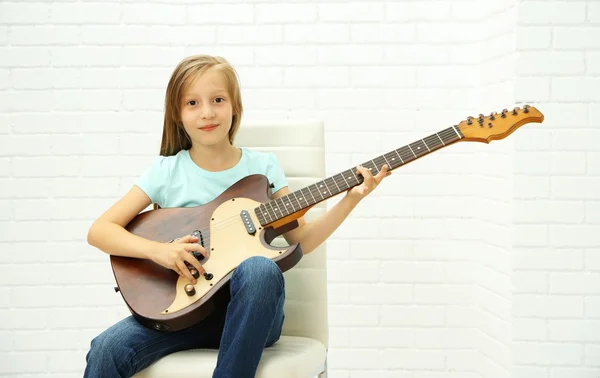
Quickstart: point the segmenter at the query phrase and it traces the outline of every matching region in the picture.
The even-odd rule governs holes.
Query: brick
[[[515,269],[552,271],[571,270],[581,270],[583,267],[583,251],[574,249],[561,249],[539,248],[519,248],[515,250],[514,265]]]
[[[579,296],[559,295],[524,294],[515,294],[513,297],[513,314],[517,317],[538,317],[553,318],[560,317],[579,318],[583,316],[583,298]],[[550,292],[555,293],[555,280],[551,272],[550,277]]]
[[[584,64],[585,56],[583,52],[531,51],[520,52],[517,67],[517,73],[520,75],[539,75],[543,76],[552,75],[572,75],[584,73]]]
[[[547,49],[551,46],[552,36],[552,27],[534,26],[518,26],[516,31],[517,39],[516,45],[518,50],[524,51],[529,50],[543,50]]]
[[[416,29],[415,25],[406,25],[401,23],[399,24],[350,24],[350,38],[353,42],[362,43],[390,43],[411,42],[415,40],[416,36]],[[390,4],[387,6],[393,6],[396,4]],[[396,46],[389,46],[390,49]],[[386,15],[391,16],[389,12]],[[427,46],[432,48],[435,46]]]
[[[32,47],[30,46],[26,47],[18,46],[14,47],[10,46],[0,46],[0,54],[3,58],[0,62],[0,67],[12,68],[21,67],[45,67],[51,64],[50,52],[50,48],[40,47]]]
[[[594,287],[600,283],[600,273],[596,272],[592,273],[556,272],[549,273],[550,293],[573,294],[592,294],[595,292]]]
[[[120,4],[112,4],[108,3],[102,4],[88,4],[80,3],[76,4],[60,3],[53,3],[50,12],[50,21],[54,24],[119,24],[122,18],[123,8]]]
[[[67,26],[57,25],[53,26],[39,25],[30,26],[32,25],[18,26],[11,26],[10,41],[11,45],[75,45],[83,43],[81,33],[78,27],[69,25]]]
[[[217,40],[219,44],[241,44],[268,45],[281,43],[283,39],[283,25],[254,25],[250,26],[235,26],[217,27]],[[273,48],[273,46],[269,46],[269,48]]]
[[[122,6],[122,22],[129,25],[138,24],[154,24],[159,23],[167,25],[180,25],[185,23],[186,19],[186,9],[185,5],[165,4],[147,4],[143,5],[133,4],[126,4]]]
[[[584,22],[586,18],[586,4],[583,2],[574,3],[566,1],[555,1],[551,2],[535,1],[526,1],[519,4],[518,11],[518,22],[523,25],[534,24],[578,24]]]
[[[579,76],[574,77],[556,77],[552,79],[552,83],[551,100],[556,101],[579,101],[583,102],[588,101],[600,101],[600,91],[597,90],[600,84],[600,78]]]
[[[600,27],[561,27],[563,26],[554,28],[553,33],[553,48],[560,50],[581,50],[594,49],[600,47]]]
[[[347,68],[333,67],[291,67],[284,69],[284,73],[283,84],[288,87],[310,87],[318,84],[320,87],[342,87],[348,85],[349,81],[349,71]]]
[[[379,21],[383,19],[384,15],[384,4],[376,2],[375,3],[361,2],[351,2],[349,3],[325,3],[318,4],[317,8],[319,21],[324,22],[337,22],[341,21],[345,22],[360,21]]]
[[[47,23],[50,19],[50,12],[51,4],[46,4],[42,5],[38,4],[26,4],[13,2],[15,3],[4,3],[0,4],[0,24],[28,24],[35,23],[42,24]]]
[[[249,23],[254,22],[254,4],[204,4],[202,5],[187,5],[186,20],[188,24],[202,25],[209,24],[215,24],[219,25],[224,24],[232,24]]]
[[[301,24],[288,24],[284,26],[284,34],[285,42],[290,43],[317,43],[321,44],[328,43],[342,43],[350,40],[350,26],[343,24],[320,23],[307,25]]]
[[[316,21],[318,12],[316,5],[306,3],[308,4],[257,4],[255,7],[255,15],[257,23],[261,24],[270,23],[295,23],[312,22]]]
[[[513,349],[515,354],[514,359],[515,363],[520,364],[529,364],[562,365],[576,365],[580,363],[583,355],[583,346],[575,344],[545,344],[529,342],[515,342]]]

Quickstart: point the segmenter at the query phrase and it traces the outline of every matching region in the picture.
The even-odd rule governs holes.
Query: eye
[[[219,97],[214,100],[216,101],[219,103],[224,101],[226,100],[222,97]],[[217,101],[218,100],[223,100],[221,101]]]
[[[192,106],[196,105],[196,101],[194,100],[189,100],[187,104]]]

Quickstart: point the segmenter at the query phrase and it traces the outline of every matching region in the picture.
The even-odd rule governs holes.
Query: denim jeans
[[[213,373],[213,378],[233,377],[237,378],[254,377],[259,362],[264,348],[273,345],[280,337],[284,318],[283,307],[285,298],[284,279],[279,267],[271,259],[254,256],[241,263],[234,272],[229,283],[230,299],[225,309],[216,311],[192,327],[176,332],[160,332],[143,326],[130,316],[113,325],[92,340],[90,349],[86,357],[87,364],[83,378],[105,378],[130,377],[168,354],[183,350],[197,348],[208,348],[219,349],[216,367]]]

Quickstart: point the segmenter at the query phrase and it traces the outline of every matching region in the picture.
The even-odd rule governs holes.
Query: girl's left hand
[[[347,192],[347,195],[359,201],[373,191],[381,182],[387,176],[391,175],[391,171],[388,171],[388,167],[387,164],[384,164],[381,169],[379,173],[375,176],[372,175],[370,170],[362,166],[357,166],[357,173],[359,173],[363,176],[364,180],[361,184],[354,187]]]

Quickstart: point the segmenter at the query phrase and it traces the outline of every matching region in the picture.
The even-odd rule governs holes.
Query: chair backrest
[[[259,151],[272,152],[276,154],[288,179],[289,191],[294,191],[315,183],[325,178],[324,129],[323,122],[313,122],[299,123],[284,122],[280,123],[242,123],[233,145]],[[327,347],[328,343],[327,281],[326,264],[326,242],[302,258],[296,266],[284,273],[286,284],[285,322],[282,333],[285,335],[310,337],[320,341]],[[326,212],[325,202],[321,202],[310,209],[304,216],[308,222]],[[286,245],[285,239],[280,236],[273,241],[273,245]]]

